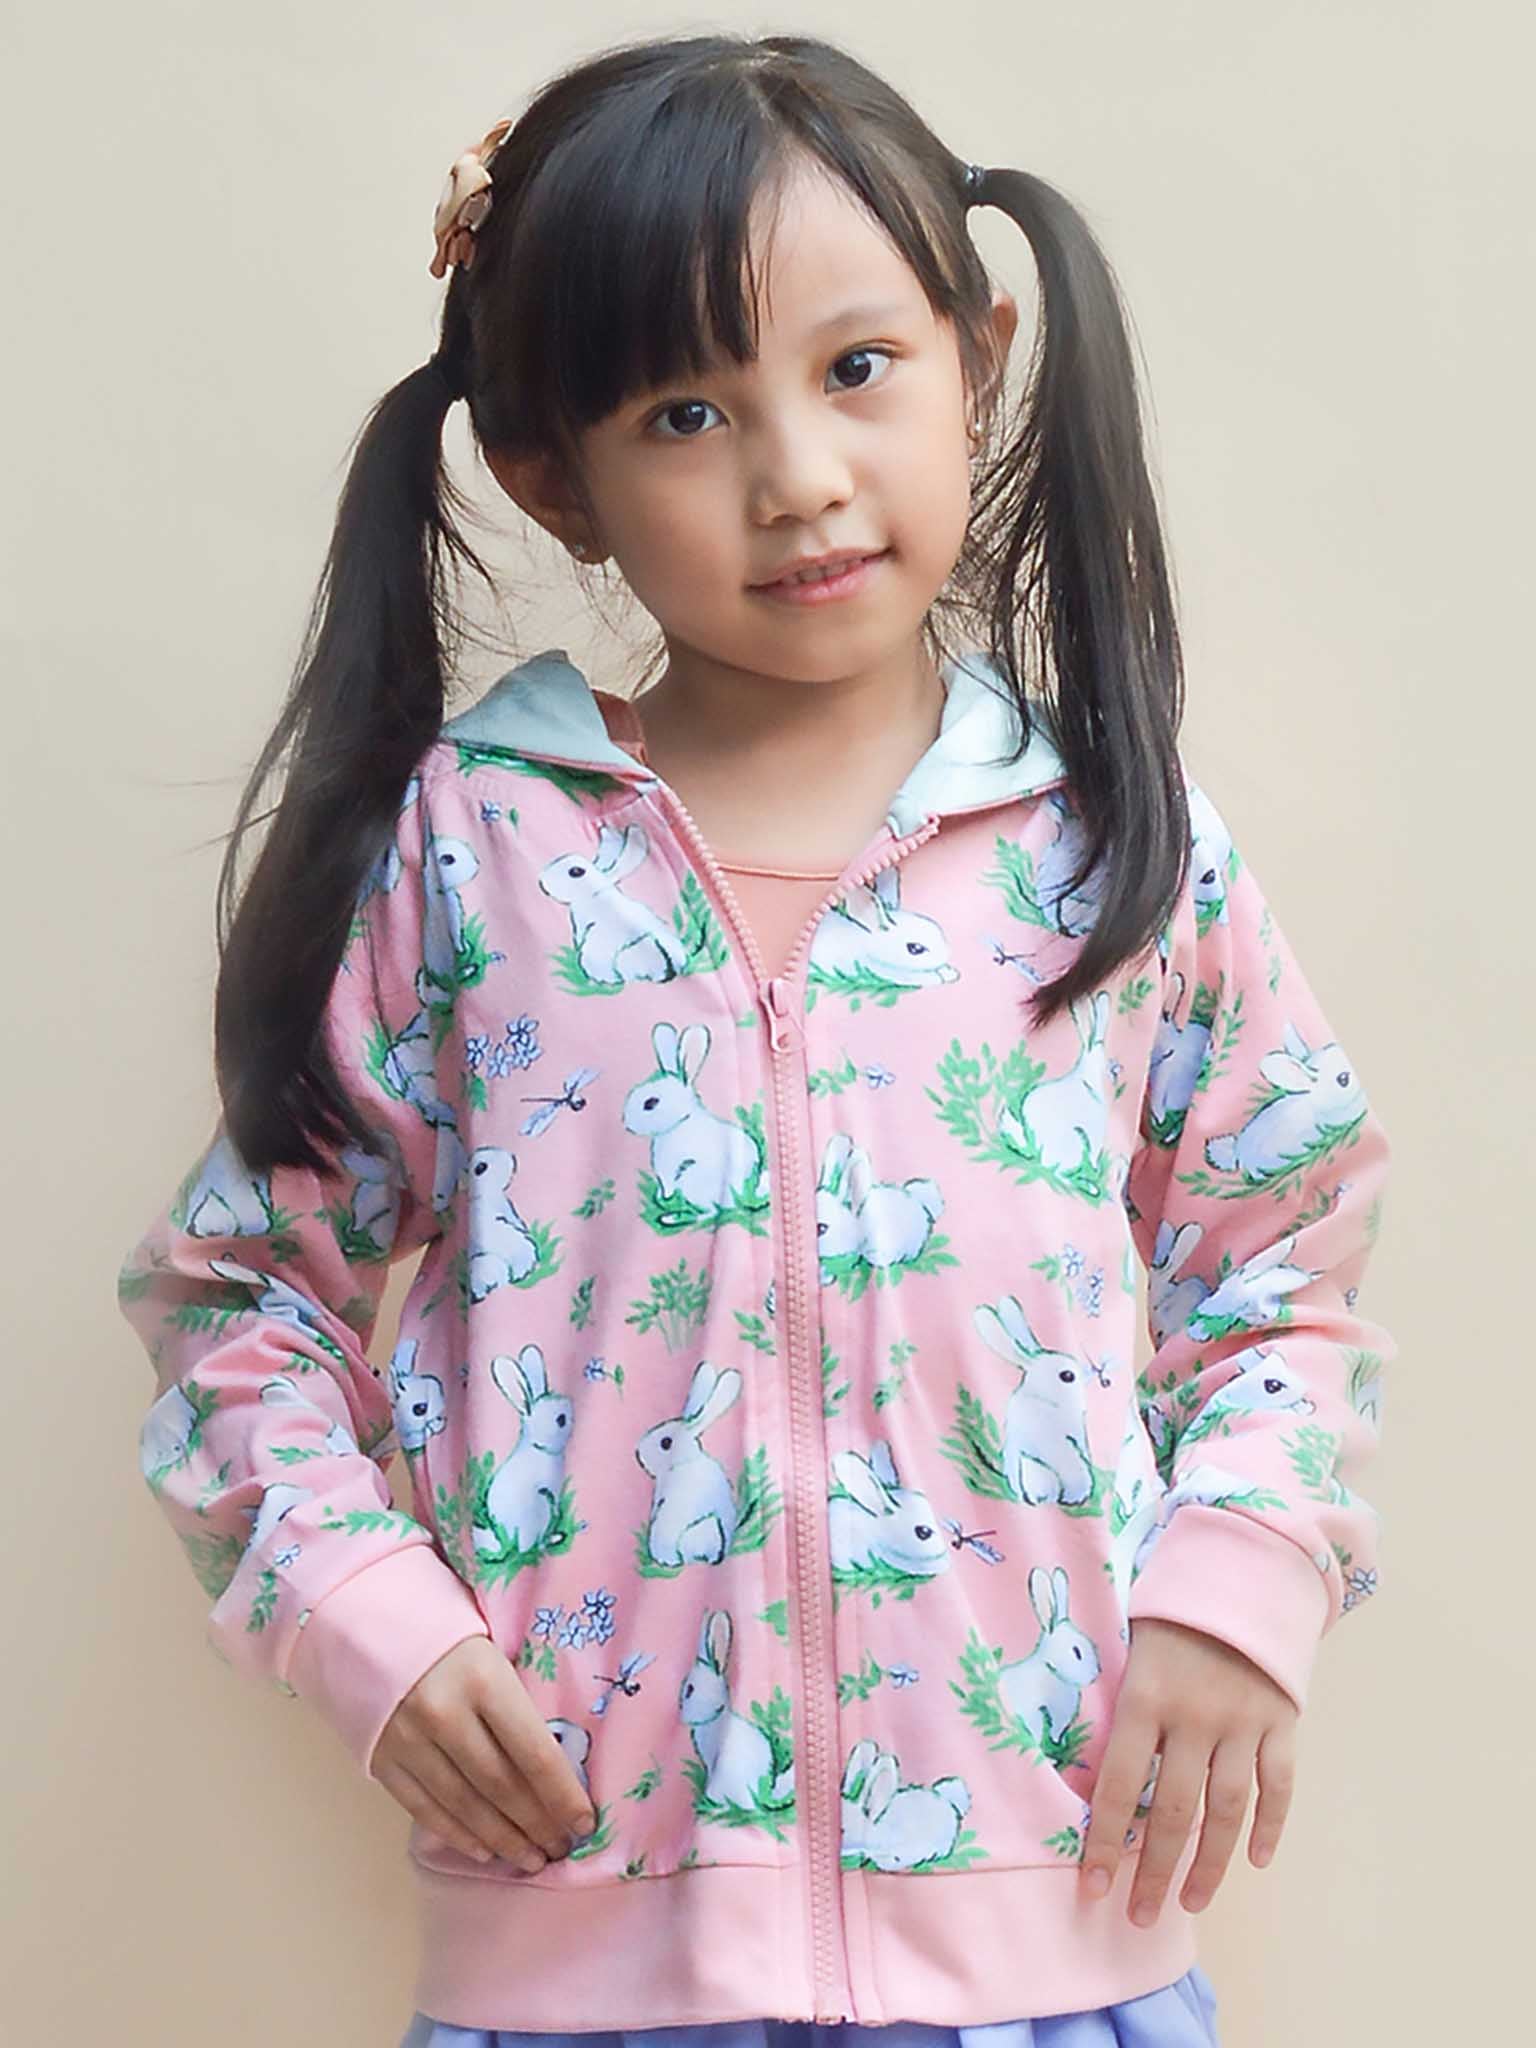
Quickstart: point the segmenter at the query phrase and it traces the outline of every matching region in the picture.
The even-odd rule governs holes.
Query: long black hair
[[[744,273],[753,196],[805,161],[829,169],[862,202],[912,267],[937,317],[952,323],[966,383],[984,419],[968,532],[956,567],[923,627],[933,661],[980,642],[1017,705],[1020,755],[1030,739],[1029,694],[1043,699],[1066,768],[1084,850],[1069,893],[1096,873],[1097,919],[1061,974],[1029,995],[1041,1023],[1154,945],[1184,883],[1190,825],[1176,750],[1184,683],[1167,559],[1144,455],[1128,330],[1113,273],[1083,217],[1054,187],[1022,169],[990,168],[973,196],[965,168],[897,91],[845,50],[812,36],[705,34],[616,45],[559,73],[534,96],[490,159],[492,207],[477,231],[472,264],[451,270],[436,355],[385,393],[361,427],[290,692],[242,795],[219,878],[215,1062],[229,1135],[251,1168],[327,1164],[316,1143],[370,1140],[332,1066],[321,1025],[364,881],[394,828],[407,781],[445,717],[445,672],[465,628],[452,589],[459,567],[493,581],[453,515],[470,511],[442,464],[446,408],[462,395],[479,448],[554,458],[596,526],[580,463],[579,436],[633,395],[702,371],[722,349],[740,364],[756,356]],[[966,226],[971,202],[1000,208],[1026,233],[1038,269],[1040,316],[1022,400],[1011,416],[996,373],[990,326],[991,281]],[[231,926],[235,853],[267,775],[291,748],[283,794]],[[664,640],[648,659],[641,683],[665,662]]]

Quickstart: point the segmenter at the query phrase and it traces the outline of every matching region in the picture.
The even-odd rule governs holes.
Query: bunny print
[[[864,1280],[872,1272],[882,1277],[923,1260],[929,1250],[933,1224],[944,1211],[944,1198],[935,1180],[916,1176],[901,1184],[873,1181],[868,1154],[841,1131],[827,1141],[816,1188],[817,1232],[822,1282]]]
[[[741,1513],[729,1473],[702,1446],[703,1431],[731,1407],[741,1391],[742,1377],[734,1368],[721,1371],[701,1360],[694,1371],[682,1414],[649,1428],[636,1447],[636,1458],[654,1482],[653,1500],[644,1537],[648,1555],[659,1566],[678,1567],[689,1562],[719,1563],[733,1546]]]
[[[900,906],[900,876],[893,866],[880,870],[871,884],[853,885],[840,894],[817,924],[811,949],[807,981],[808,1008],[820,990],[847,996],[853,1008],[867,995],[888,1004],[902,993],[952,982],[959,978],[943,928],[935,918]]]
[[[1079,1182],[1101,1185],[1107,1166],[1105,1146],[1107,1128],[1105,1050],[1109,997],[1102,989],[1092,998],[1086,1035],[1080,1032],[1080,1051],[1071,1068],[1056,1078],[1039,1081],[1020,1094],[1016,1105],[1005,1106],[999,1114],[999,1129],[1025,1157],[1069,1187]]]
[[[833,1483],[828,1505],[833,1577],[841,1584],[895,1591],[899,1597],[910,1597],[915,1585],[949,1568],[950,1545],[925,1494],[901,1485],[889,1441],[877,1439],[867,1458],[852,1449],[835,1453],[830,1461]]]
[[[579,989],[582,981],[612,989],[633,982],[662,982],[688,971],[689,948],[656,913],[624,893],[618,884],[646,863],[647,841],[643,827],[633,823],[620,832],[607,824],[599,826],[596,851],[589,856],[572,850],[546,863],[539,875],[539,888],[568,910],[578,978],[572,985]]]
[[[1218,1133],[1206,1138],[1204,1152],[1206,1160],[1222,1174],[1240,1177],[1239,1193],[1266,1189],[1323,1160],[1361,1124],[1367,1109],[1365,1094],[1341,1046],[1333,1039],[1312,1050],[1295,1026],[1287,1021],[1283,1051],[1270,1052],[1260,1063],[1260,1075],[1276,1092],[1275,1098],[1256,1111],[1236,1133]]]
[[[1002,1477],[1011,1495],[1029,1505],[1088,1502],[1094,1491],[1094,1472],[1088,1453],[1082,1370],[1077,1361],[1066,1353],[1046,1349],[1036,1340],[1018,1297],[1008,1294],[996,1304],[979,1304],[973,1311],[974,1326],[991,1350],[1018,1369],[1021,1379],[1008,1402],[1003,1436]]]
[[[1059,1757],[1078,1712],[1083,1691],[1098,1678],[1101,1666],[1094,1642],[1069,1619],[1069,1577],[1064,1567],[1036,1566],[1029,1573],[1029,1593],[1041,1631],[1034,1648],[1023,1658],[1002,1666],[998,1676],[998,1692],[1004,1703],[1046,1758]]]
[[[668,1022],[656,1022],[651,1035],[657,1064],[652,1075],[629,1088],[622,1110],[624,1130],[649,1139],[652,1174],[659,1213],[683,1205],[709,1227],[763,1207],[767,1197],[767,1159],[746,1128],[712,1112],[701,1099],[695,1082],[709,1053],[710,1033],[704,1024],[694,1024],[681,1031]]]
[[[473,1543],[480,1556],[515,1571],[536,1560],[555,1526],[565,1481],[565,1459],[575,1411],[569,1397],[550,1389],[543,1352],[538,1345],[529,1342],[515,1356],[499,1355],[491,1361],[491,1379],[522,1419],[515,1449],[497,1466],[473,1525]]]
[[[962,1777],[950,1775],[935,1780],[932,1785],[902,1784],[897,1756],[864,1737],[848,1753],[841,1784],[842,1858],[845,1868],[871,1867],[883,1871],[910,1871],[921,1867],[937,1867],[952,1860],[973,1795]]]
[[[733,1709],[728,1680],[734,1627],[728,1611],[704,1608],[695,1659],[679,1691],[679,1713],[690,1734],[697,1761],[690,1772],[695,1788],[695,1807],[701,1818],[724,1821],[728,1824],[765,1826],[778,1835],[793,1817],[795,1771],[786,1743],[773,1741],[766,1729]]]

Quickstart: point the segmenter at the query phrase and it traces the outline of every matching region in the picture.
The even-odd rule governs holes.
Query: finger
[[[1254,1775],[1255,1749],[1253,1743],[1235,1739],[1220,1742],[1213,1755],[1205,1797],[1204,1817],[1199,1844],[1179,1899],[1186,1911],[1199,1911],[1208,1903],[1224,1876],[1245,1815]]]
[[[532,1806],[525,1793],[510,1802],[512,1812],[501,1797],[488,1798],[464,1768],[465,1732],[463,1720],[455,1727],[452,1749],[440,1743],[410,1755],[409,1767],[435,1801],[496,1854],[531,1874],[544,1866],[546,1853],[517,1808]]]
[[[569,1853],[569,1825],[555,1821],[531,1780],[528,1765],[542,1761],[538,1749],[528,1758],[528,1734],[500,1737],[481,1709],[458,1720],[452,1758],[487,1806],[495,1808],[552,1858]],[[555,1747],[556,1758],[563,1763],[563,1752],[541,1719],[538,1736]],[[523,1746],[513,1751],[507,1745],[518,1740]]]
[[[1277,1845],[1291,1805],[1295,1776],[1295,1721],[1287,1725],[1271,1729],[1261,1741],[1257,1757],[1258,1799],[1249,1847],[1250,1862],[1261,1867],[1269,1862]]]
[[[512,1684],[487,1686],[475,1702],[489,1739],[504,1757],[521,1800],[516,1817],[546,1846],[550,1855],[564,1855],[572,1845],[572,1838],[588,1835],[597,1822],[593,1806],[560,1742],[547,1725],[525,1687],[508,1668],[504,1674]]]
[[[439,1835],[446,1843],[480,1862],[489,1862],[495,1852],[450,1811],[433,1797],[411,1772],[397,1762],[378,1762],[374,1770],[378,1780],[408,1814],[423,1827]]]
[[[1157,1720],[1122,1694],[1093,1791],[1089,1826],[1084,1839],[1082,1865],[1084,1886],[1090,1898],[1104,1896],[1113,1885],[1130,1820],[1149,1772],[1158,1732]],[[1102,1880],[1096,1887],[1094,1878],[1102,1874]]]
[[[1162,1761],[1128,1909],[1130,1918],[1138,1925],[1149,1926],[1157,1919],[1173,1869],[1183,1851],[1204,1789],[1211,1752],[1208,1740],[1175,1731],[1164,1741]]]

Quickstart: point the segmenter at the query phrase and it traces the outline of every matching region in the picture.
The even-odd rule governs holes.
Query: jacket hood
[[[941,667],[946,696],[939,733],[893,795],[886,816],[893,836],[912,831],[926,816],[952,814],[1033,793],[1064,780],[1067,772],[1053,737],[1048,708],[1040,698],[1030,698],[1032,736],[1020,759],[1009,761],[1017,739],[1017,716],[1006,686],[988,655],[974,651]],[[474,705],[444,723],[443,738],[497,746],[530,757],[595,768],[648,784],[656,779],[648,768],[611,739],[589,680],[562,647],[545,650],[505,672]]]

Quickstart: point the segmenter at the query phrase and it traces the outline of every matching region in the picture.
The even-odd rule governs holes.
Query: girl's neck
[[[852,757],[881,761],[904,757],[918,741],[914,761],[938,733],[944,699],[943,683],[924,650],[891,659],[851,677],[819,684],[755,677],[727,668],[673,661],[658,682],[635,701],[650,750],[677,760],[743,761],[772,766],[774,774],[805,775],[836,785]]]
[[[935,739],[940,728],[945,688],[925,654],[920,664],[901,676],[886,671],[828,685],[745,679],[729,670],[698,678],[673,668],[633,703],[651,768],[677,792],[710,844],[730,847],[739,858],[801,867],[841,866],[870,841],[885,815],[891,796]]]

